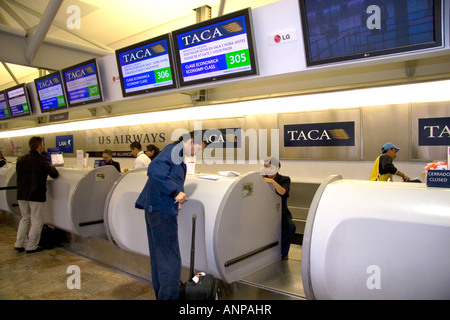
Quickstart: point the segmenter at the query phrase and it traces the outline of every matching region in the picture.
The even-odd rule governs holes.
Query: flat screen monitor
[[[339,1],[299,0],[305,46],[307,65],[316,65],[355,59],[363,59],[383,55],[442,46],[442,9],[441,0],[379,0],[371,1],[363,0]]]
[[[26,84],[22,84],[15,86],[5,90],[8,105],[11,117],[12,118],[20,117],[30,115],[32,114],[30,100],[26,86]]]
[[[60,72],[56,72],[45,76],[38,78],[34,80],[37,92],[38,100],[40,107],[42,113],[68,108],[67,99],[64,92],[62,80]]]
[[[92,59],[87,61],[62,70],[63,80],[66,94],[67,92],[68,103],[69,107],[74,107],[103,101],[102,89],[101,87],[99,71],[96,59]]]
[[[4,92],[2,91],[0,91],[0,120],[9,119],[10,117],[10,115],[6,100],[6,96]]]
[[[252,33],[251,12],[249,8],[206,21],[172,32],[174,43],[174,48],[180,85],[183,86],[220,80],[257,74],[258,72]]]
[[[123,97],[134,95],[143,94],[155,91],[173,88],[177,87],[176,79],[174,76],[174,65],[170,34],[151,39],[120,49],[116,51],[116,58],[120,75],[120,79]]]

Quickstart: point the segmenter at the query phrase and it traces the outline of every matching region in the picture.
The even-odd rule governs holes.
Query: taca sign
[[[450,145],[450,117],[444,118],[427,118],[418,120],[419,131],[419,146],[427,146]]]
[[[338,146],[355,146],[355,135],[354,122],[335,122],[333,123],[324,123],[304,124],[284,125],[284,147],[315,147]]]

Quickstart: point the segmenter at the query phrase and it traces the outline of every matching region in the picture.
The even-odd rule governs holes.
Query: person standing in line
[[[151,161],[149,157],[142,151],[142,146],[140,142],[136,141],[135,141],[130,144],[130,150],[132,155],[135,159],[133,166],[133,169],[144,168],[148,167]],[[128,172],[130,170],[128,169],[124,169],[124,172]]]
[[[403,173],[399,170],[393,165],[393,161],[396,157],[400,149],[396,147],[393,143],[388,142],[382,146],[382,153],[375,161],[371,172],[370,181],[393,181],[393,175],[397,175],[402,177],[403,181],[410,181],[410,178]]]
[[[207,144],[202,138],[201,130],[182,135],[177,142],[167,145],[155,159],[150,163],[147,173],[148,179],[135,204],[136,208],[145,210],[145,216],[151,265],[152,283],[157,300],[175,300],[179,299],[181,268],[181,258],[179,249],[177,216],[182,204],[189,200],[184,191],[184,184],[187,170],[184,161],[185,156],[192,156],[198,154]]]
[[[281,258],[284,260],[288,260],[288,255],[291,243],[296,231],[296,226],[292,219],[292,215],[287,205],[287,199],[289,195],[291,180],[289,176],[280,175],[277,171],[281,168],[281,164],[279,160],[275,158],[269,158],[264,161],[264,166],[262,169],[262,173],[264,181],[272,185],[277,195],[281,196],[282,204],[281,235]]]
[[[38,246],[40,240],[42,228],[44,223],[45,211],[47,177],[56,178],[60,175],[55,167],[51,165],[50,161],[41,154],[44,150],[44,143],[42,138],[34,136],[29,141],[30,152],[18,159],[16,164],[17,180],[17,198],[22,218],[19,224],[15,246],[16,251],[21,252],[32,253],[41,251],[44,249]],[[27,234],[29,240],[26,244],[26,251],[24,245]]]

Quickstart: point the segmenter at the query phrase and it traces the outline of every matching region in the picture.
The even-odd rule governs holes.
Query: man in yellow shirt
[[[393,175],[397,175],[402,177],[403,181],[408,181],[411,179],[400,171],[393,165],[393,161],[396,157],[397,153],[400,149],[393,144],[389,142],[382,147],[382,154],[376,160],[372,169],[370,180],[373,181],[393,181]]]

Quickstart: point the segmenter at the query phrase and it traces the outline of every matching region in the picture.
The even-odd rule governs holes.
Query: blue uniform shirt
[[[178,215],[178,203],[175,199],[179,192],[184,192],[184,185],[186,174],[186,166],[183,160],[184,156],[184,152],[182,142],[167,145],[155,159],[150,164],[147,171],[148,179],[144,187],[135,204],[136,208],[146,210],[150,212],[160,212],[162,216],[171,217]]]

